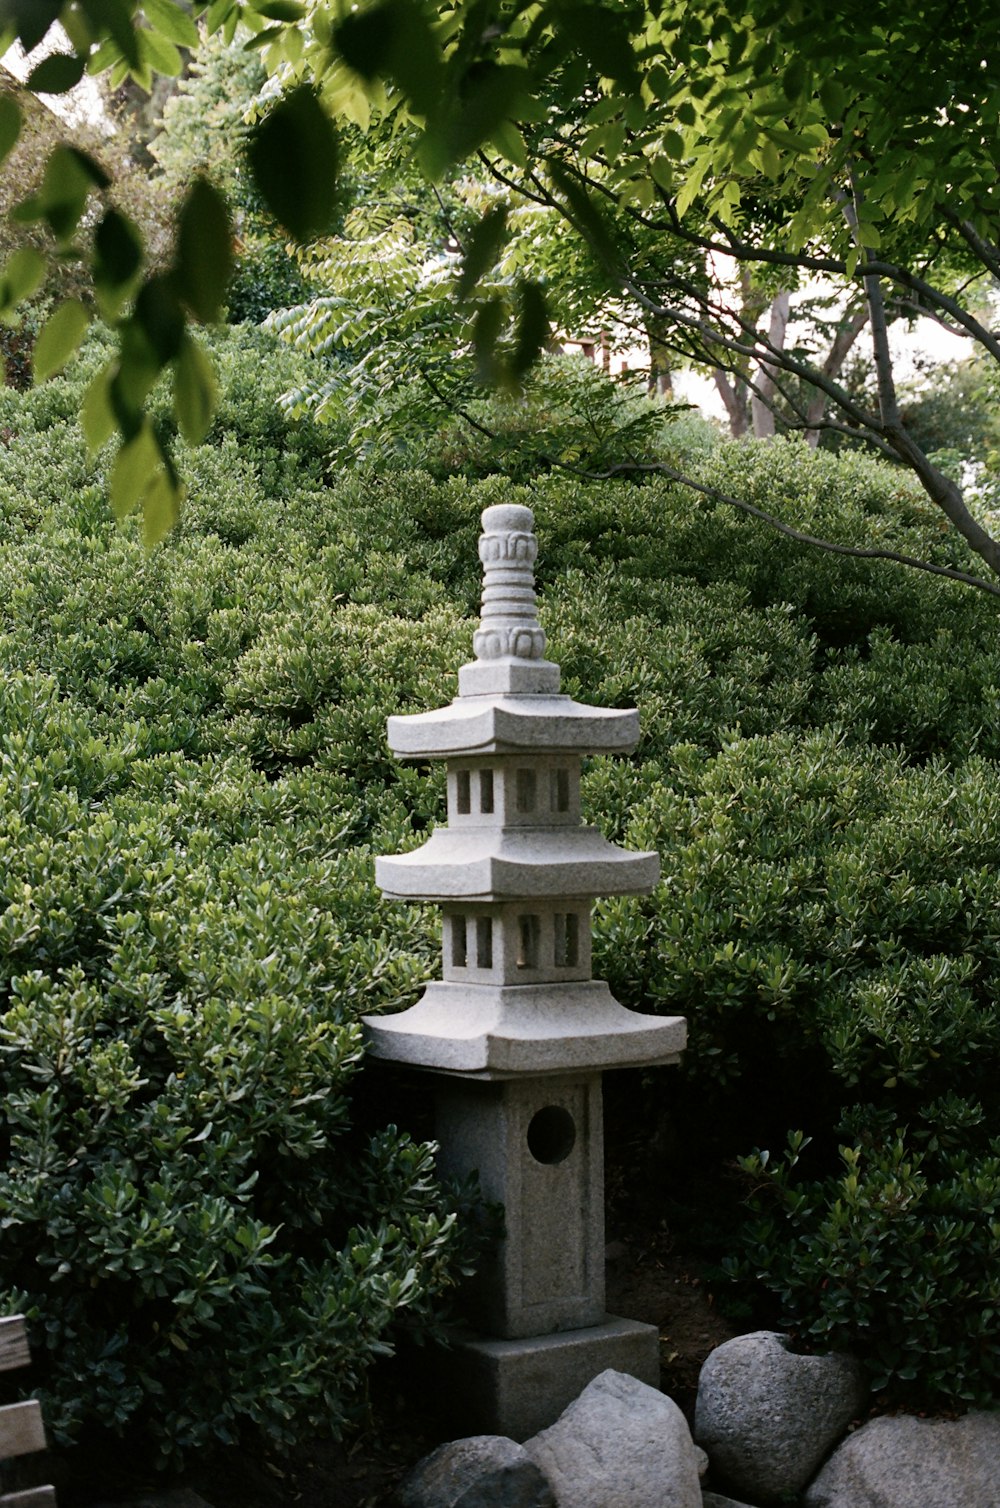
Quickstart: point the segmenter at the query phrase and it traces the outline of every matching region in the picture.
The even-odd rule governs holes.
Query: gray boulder
[[[872,1419],[840,1445],[804,1495],[805,1508],[936,1508],[996,1508],[1000,1501],[1000,1413],[973,1412],[955,1420],[923,1419],[905,1415]]]
[[[749,1508],[749,1506],[738,1502],[728,1497],[712,1492],[704,1492],[702,1502],[702,1508]]]
[[[800,1491],[864,1405],[867,1394],[859,1364],[847,1356],[810,1356],[791,1353],[782,1334],[756,1332],[727,1341],[710,1354],[700,1374],[695,1417],[695,1438],[709,1453],[713,1475],[756,1502],[771,1504]]]
[[[683,1413],[671,1399],[631,1376],[610,1369],[597,1376],[552,1426],[527,1441],[524,1449],[550,1481],[558,1508],[701,1508],[702,1500],[696,1451]]]
[[[443,1445],[419,1462],[396,1491],[401,1508],[554,1508],[554,1498],[546,1479],[521,1446],[506,1437],[485,1435],[471,1437]]]

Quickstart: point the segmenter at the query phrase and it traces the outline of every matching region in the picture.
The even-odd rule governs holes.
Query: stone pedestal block
[[[608,1368],[628,1374],[654,1387],[659,1385],[659,1335],[655,1326],[607,1315],[601,1323],[584,1328],[510,1340],[489,1339],[469,1332],[455,1332],[452,1349],[433,1353],[428,1380],[449,1420],[462,1430],[498,1433],[520,1442],[549,1427],[592,1380]]]

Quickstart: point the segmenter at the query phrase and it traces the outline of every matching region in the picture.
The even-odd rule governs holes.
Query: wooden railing
[[[0,1407],[0,1463],[45,1449],[46,1443],[40,1403],[35,1399]],[[24,1318],[17,1316],[0,1319],[0,1373],[18,1369],[31,1363]],[[3,1494],[0,1489],[0,1508],[56,1508],[56,1494],[50,1485]],[[0,1488],[2,1488],[2,1464],[0,1464]]]

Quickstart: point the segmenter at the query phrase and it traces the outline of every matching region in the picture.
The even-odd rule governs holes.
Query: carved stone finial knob
[[[472,639],[477,662],[460,671],[460,693],[494,692],[550,694],[559,688],[559,668],[544,660],[545,634],[538,622],[533,569],[537,553],[532,509],[518,504],[501,504],[487,508],[482,515],[483,532],[479,541],[479,555],[484,567],[480,626]]]
[[[481,625],[474,637],[474,649],[478,659],[491,660],[508,657],[542,660],[546,638],[537,620],[533,567],[537,554],[537,542],[533,533],[533,514],[529,508],[517,505],[496,505],[484,511],[482,517],[483,532],[479,541],[479,554],[484,566]]]

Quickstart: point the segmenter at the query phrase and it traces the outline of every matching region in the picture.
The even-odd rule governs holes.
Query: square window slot
[[[518,947],[517,968],[522,969],[537,969],[539,965],[540,919],[536,913],[518,916]]]
[[[536,773],[534,769],[519,768],[516,772],[516,808],[519,813],[529,813],[535,810],[536,802]]]
[[[453,968],[465,968],[467,964],[467,926],[465,916],[452,916],[450,920],[451,954],[451,962]]]
[[[459,814],[469,814],[471,810],[471,776],[469,770],[458,770],[456,774],[456,809]]]
[[[577,913],[555,913],[554,918],[554,962],[556,967],[573,968],[579,966],[579,940],[580,936],[579,917]]]
[[[565,768],[557,768],[550,771],[550,807],[553,812],[566,813],[570,811],[570,791],[569,770]]]
[[[485,814],[494,814],[494,773],[492,769],[484,769],[479,772],[479,803],[481,812]]]
[[[493,926],[491,917],[478,917],[476,921],[476,945],[477,967],[481,969],[491,969],[493,965]]]

